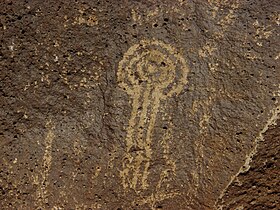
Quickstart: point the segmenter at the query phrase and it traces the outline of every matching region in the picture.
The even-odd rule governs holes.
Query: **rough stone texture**
[[[223,196],[219,201],[219,206],[225,209],[280,209],[280,186],[279,182],[280,172],[280,163],[279,159],[280,155],[280,143],[279,145],[280,137],[280,120],[278,120],[276,126],[270,127],[270,129],[265,133],[263,141],[259,143],[258,147],[258,151],[253,158],[250,169],[244,173],[240,173],[235,179],[233,183],[229,186]]]
[[[272,180],[263,180],[257,171],[261,169],[260,161],[265,161],[262,149],[268,147],[269,152],[277,161],[278,153],[266,142],[273,141],[278,148],[277,127],[266,134],[264,144],[260,140],[267,127],[276,120],[279,110],[280,83],[279,62],[279,1],[260,0],[221,1],[147,0],[136,1],[130,0],[71,1],[53,0],[41,1],[37,0],[21,1],[3,0],[1,4],[0,57],[0,165],[0,209],[193,209],[214,209],[223,204],[226,209],[238,206],[262,208],[256,205],[278,206],[276,199],[279,195]],[[252,179],[268,184],[275,193],[264,195],[263,200],[252,195],[239,196],[253,185]],[[169,86],[164,86],[161,72],[174,70],[174,79]],[[273,168],[265,169],[266,173],[279,173],[279,165],[275,161]],[[265,194],[263,187],[256,184],[256,188],[249,192],[254,193],[260,190]],[[181,86],[171,95],[172,87]],[[120,75],[123,70],[128,72],[127,76]],[[236,186],[236,180],[241,180],[241,186]]]

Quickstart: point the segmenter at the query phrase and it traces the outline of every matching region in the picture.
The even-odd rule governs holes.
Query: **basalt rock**
[[[0,209],[142,209],[236,209],[279,208],[279,132],[279,123],[275,126],[279,113],[280,80],[279,63],[279,2],[275,0],[204,1],[164,0],[95,0],[48,0],[44,1],[34,0],[21,1],[5,0],[0,2],[0,39],[1,43],[0,62]]]
[[[270,127],[270,129],[264,133],[262,141],[259,143],[257,151],[252,160],[252,162],[250,165],[250,169],[245,172],[239,174],[236,177],[226,190],[219,200],[218,206],[223,209],[280,209],[279,199],[280,201],[280,187],[279,183],[280,171],[280,166],[279,155],[280,147],[279,143],[280,137],[280,121],[278,120],[277,124]]]

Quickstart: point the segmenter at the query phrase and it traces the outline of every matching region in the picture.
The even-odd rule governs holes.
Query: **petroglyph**
[[[132,110],[127,130],[126,145],[126,154],[123,163],[123,168],[120,174],[124,188],[131,188],[137,191],[146,189],[149,185],[147,180],[149,172],[148,172],[152,155],[152,137],[158,111],[160,107],[160,102],[173,95],[181,92],[187,81],[188,68],[184,59],[180,53],[173,47],[160,41],[154,40],[142,40],[141,42],[130,47],[123,57],[119,64],[118,71],[118,78],[119,86],[129,94],[132,99]]]
[[[156,187],[156,191],[160,191],[161,187],[162,189],[163,184],[167,183],[171,181],[171,175],[175,175],[176,168],[176,164],[174,160],[169,156],[170,150],[169,146],[168,141],[173,141],[172,128],[174,126],[172,122],[171,121],[169,125],[170,129],[167,130],[163,136],[163,137],[160,143],[162,147],[163,151],[163,157],[165,161],[165,164],[164,164],[166,168],[161,172],[159,181],[158,182]],[[164,186],[165,190],[166,192],[166,186]]]
[[[39,207],[43,207],[44,204],[48,202],[47,197],[47,189],[49,182],[48,183],[48,178],[51,166],[52,160],[52,147],[53,141],[55,136],[53,131],[54,129],[54,125],[53,125],[51,120],[50,120],[46,123],[46,127],[48,130],[45,140],[45,150],[43,158],[43,165],[41,173],[41,182],[37,181],[39,184],[37,192],[38,198],[37,203]]]
[[[168,192],[170,193],[162,192],[157,192],[147,197],[139,199],[136,199],[133,203],[133,205],[137,205],[135,204],[142,206],[140,205],[148,204],[151,210],[155,210],[158,209],[155,204],[157,203],[155,202],[159,202],[167,199],[174,198],[177,196],[181,195],[182,193],[175,191],[173,192]]]

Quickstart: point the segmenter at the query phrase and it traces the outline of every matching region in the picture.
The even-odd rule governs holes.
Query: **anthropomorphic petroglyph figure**
[[[136,191],[146,189],[148,185],[147,179],[149,174],[148,170],[152,156],[152,147],[151,149],[153,130],[156,122],[156,118],[160,105],[161,100],[165,100],[166,98],[179,93],[183,88],[187,81],[188,68],[184,59],[178,51],[169,45],[157,40],[142,40],[139,44],[133,45],[124,55],[123,59],[119,62],[118,77],[119,86],[131,96],[132,100],[132,109],[127,132],[126,142],[127,148],[123,163],[123,168],[120,174],[122,178],[124,188],[130,187]]]

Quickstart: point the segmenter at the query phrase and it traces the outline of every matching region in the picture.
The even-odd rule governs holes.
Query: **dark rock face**
[[[259,143],[258,147],[258,151],[252,160],[251,166],[249,170],[244,173],[240,173],[234,180],[230,186],[227,189],[223,196],[219,201],[219,206],[225,209],[280,209],[280,202],[279,204],[280,196],[280,187],[279,183],[280,171],[280,166],[279,155],[280,147],[279,143],[280,139],[280,122],[278,119],[277,125],[273,126],[265,133],[264,137],[264,141]]]
[[[164,1],[105,1],[41,1],[37,0],[23,1],[1,1],[0,104],[0,209],[189,209],[242,208],[246,209],[277,208],[279,197],[279,125],[266,132],[267,128],[275,122],[279,115],[280,78],[279,65],[279,1],[186,1],[182,0]]]

